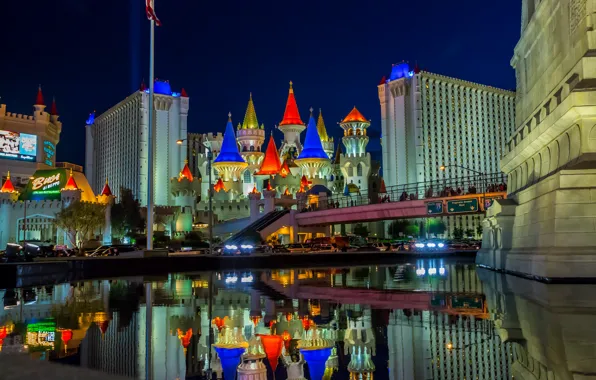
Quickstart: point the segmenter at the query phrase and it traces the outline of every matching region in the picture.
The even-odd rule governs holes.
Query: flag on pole
[[[160,20],[158,19],[156,15],[153,7],[154,3],[154,0],[145,0],[146,2],[146,11],[147,17],[149,20],[153,20],[157,26],[160,26],[161,24]]]

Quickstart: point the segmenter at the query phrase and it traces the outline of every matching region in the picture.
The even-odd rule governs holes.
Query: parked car
[[[373,244],[367,244],[361,246],[356,249],[357,252],[380,252],[380,249],[378,248]]]
[[[310,247],[307,246],[300,243],[295,243],[293,244],[289,244],[285,247],[289,250],[290,253],[302,253],[306,252],[310,250]]]
[[[311,246],[311,251],[318,252],[335,252],[338,250],[331,244],[313,244],[312,248]]]

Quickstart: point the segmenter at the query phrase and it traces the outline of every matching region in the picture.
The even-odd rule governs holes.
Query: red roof
[[[308,188],[312,183],[312,181],[308,181],[308,180],[304,174],[301,179],[301,187]]]
[[[106,320],[99,323],[98,326],[102,334],[102,336],[105,335],[108,329],[110,322],[109,320]]]
[[[146,90],[146,86],[144,82],[144,80],[143,80],[140,86],[140,90],[139,88],[140,91],[144,91]]]
[[[387,80],[386,76],[383,76],[379,83],[379,85],[385,84]]]
[[[72,174],[72,169],[70,172],[70,176],[66,184],[62,190],[77,190],[79,189],[76,183]]]
[[[55,98],[54,96],[52,103],[50,114],[53,115],[58,115],[58,113]]]
[[[181,97],[188,97],[188,95],[185,89],[183,87],[181,90]]]
[[[288,187],[287,186],[286,188],[283,195],[288,196],[292,194],[290,193]]]
[[[6,181],[5,181],[0,190],[1,193],[14,193],[15,191],[15,189],[10,179],[10,172],[8,172]]]
[[[283,119],[280,123],[279,126],[288,125],[304,125],[304,122],[301,120],[296,102],[292,85],[292,82],[290,82],[290,88]]]
[[[188,165],[188,161],[187,160],[182,170],[179,174],[179,180],[178,178],[179,183],[181,180],[185,178],[191,182],[192,182],[194,178],[192,174]]]
[[[285,160],[279,172],[279,174],[283,177],[281,178],[286,178],[291,172],[287,163],[287,160]]]
[[[38,89],[38,91],[35,105],[45,105],[41,88],[41,84]]]
[[[269,140],[264,159],[259,171],[255,174],[260,175],[273,175],[278,174],[281,168],[281,164],[275,142],[272,135]]]
[[[381,179],[381,181],[379,193],[387,193],[386,187],[385,183],[383,179]]]
[[[416,62],[414,69],[414,73],[417,74],[421,71],[417,63]]]
[[[111,196],[113,195],[109,186],[107,178],[106,181],[102,190],[101,195],[104,196]]]
[[[359,112],[355,106],[354,107],[350,113],[344,118],[342,122],[344,123],[349,122],[368,122],[368,120]]]
[[[220,190],[226,191],[225,186],[221,178],[219,178],[217,182],[214,186],[214,190],[217,192],[222,191]]]
[[[259,193],[256,187],[257,186],[254,186],[251,192],[253,194],[257,194]]]

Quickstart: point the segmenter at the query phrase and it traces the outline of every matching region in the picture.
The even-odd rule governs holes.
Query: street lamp
[[[211,165],[213,158],[212,151],[210,147],[205,146],[207,153],[207,158],[208,184],[208,201],[209,221],[208,225],[209,241],[209,254],[213,254],[213,220],[212,197],[211,185],[212,183],[212,172]],[[179,145],[182,145],[184,141],[189,139],[179,139],[175,142]]]
[[[26,241],[27,221],[27,199],[25,199],[23,200],[24,204],[24,209],[23,228],[23,245],[25,245]],[[29,178],[30,181],[34,179],[33,175],[32,177],[31,175]]]

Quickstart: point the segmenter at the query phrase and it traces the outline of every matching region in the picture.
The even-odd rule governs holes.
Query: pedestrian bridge
[[[361,204],[357,198],[341,204],[330,199],[312,199],[312,203],[294,217],[299,227],[350,223],[356,223],[398,219],[421,218],[484,213],[486,208],[490,207],[495,199],[506,199],[506,191],[495,191],[479,194],[469,194],[421,199],[393,201],[386,199],[377,203]]]

